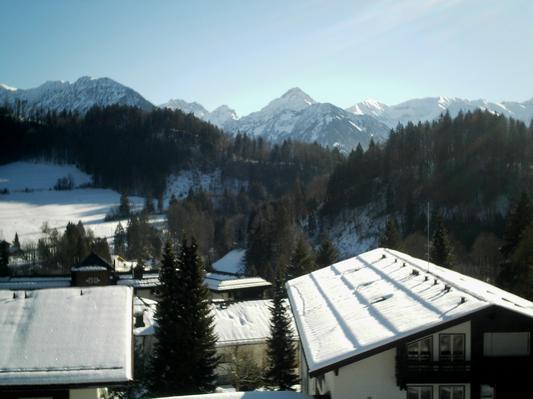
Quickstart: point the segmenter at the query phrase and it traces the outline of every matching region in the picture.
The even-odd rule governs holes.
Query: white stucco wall
[[[395,365],[396,349],[391,349],[375,355],[339,369],[336,377],[334,372],[326,373],[324,383],[326,390],[330,392],[332,399],[405,399],[407,393],[399,389],[396,383],[395,370]]]

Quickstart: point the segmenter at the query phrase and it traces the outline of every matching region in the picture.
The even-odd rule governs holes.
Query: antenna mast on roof
[[[430,204],[428,200],[427,202],[427,270],[429,273],[430,263]]]

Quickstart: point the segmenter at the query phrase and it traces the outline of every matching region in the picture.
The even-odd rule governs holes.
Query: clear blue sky
[[[43,0],[1,0],[0,5],[0,82],[21,88],[34,87],[47,80],[74,80],[83,75],[98,77],[108,76],[137,90],[156,105],[171,98],[199,101],[210,110],[224,102],[235,108],[240,115],[256,110],[291,87],[298,86],[319,101],[327,101],[346,107],[369,96],[390,104],[416,97],[441,95],[494,100],[525,100],[533,97],[533,0],[366,0],[362,1],[304,0],[183,1]]]

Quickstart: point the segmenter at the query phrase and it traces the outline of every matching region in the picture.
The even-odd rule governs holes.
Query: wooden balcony
[[[407,384],[441,383],[465,383],[471,381],[471,362],[467,361],[423,361],[409,360],[405,358],[397,358],[396,365],[396,374],[398,386],[403,387]]]

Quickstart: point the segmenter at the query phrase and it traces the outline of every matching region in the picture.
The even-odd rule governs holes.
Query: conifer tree
[[[10,244],[5,241],[0,241],[0,277],[3,277],[8,276],[11,274],[8,266],[9,262],[9,245]]]
[[[179,333],[177,310],[180,305],[180,287],[178,281],[177,261],[171,244],[168,240],[165,245],[159,276],[160,284],[157,291],[157,303],[155,315],[156,324],[155,329],[155,341],[150,373],[150,386],[152,394],[171,395],[179,392],[181,381],[182,362],[181,349],[183,342]]]
[[[215,348],[216,338],[214,331],[214,322],[209,301],[209,292],[203,283],[204,275],[204,267],[199,256],[196,242],[194,238],[190,241],[190,245],[186,238],[183,238],[178,259],[180,271],[178,275],[179,297],[179,304],[175,310],[178,321],[178,331],[184,342],[180,349],[181,370],[179,376],[181,385],[177,394],[189,394],[210,392],[214,389],[215,371],[218,361]]]
[[[533,287],[532,283],[533,279],[533,225],[530,225],[522,232],[520,240],[516,246],[511,258],[504,264],[498,277],[498,282],[501,287],[529,300],[533,300]]]
[[[111,258],[109,246],[106,238],[96,238],[93,243],[91,249],[91,251],[98,255],[103,259],[110,263],[111,263]]]
[[[126,244],[127,238],[126,233],[121,223],[119,222],[115,230],[113,246],[114,246],[114,250],[115,254],[122,256],[125,256],[126,250]]]
[[[126,193],[122,193],[120,197],[119,214],[122,217],[128,217],[130,214],[131,208],[130,210],[130,205],[128,197]]]
[[[531,268],[533,257],[531,252],[527,246],[533,244],[533,229],[532,225],[533,213],[533,207],[527,194],[523,192],[516,204],[508,213],[506,220],[506,226],[504,234],[504,245],[500,248],[500,252],[505,258],[498,275],[498,285],[518,295],[531,299],[532,293],[530,288],[532,273]]]
[[[449,240],[447,230],[444,225],[442,217],[440,215],[436,217],[436,227],[435,232],[433,236],[432,245],[430,253],[430,257],[432,262],[440,266],[449,268],[453,268],[453,255],[452,246]]]
[[[148,193],[145,198],[144,208],[143,211],[149,214],[154,213],[155,210],[153,202],[153,198],[151,193]]]
[[[533,219],[533,207],[527,193],[522,192],[520,198],[514,207],[509,212],[506,219],[506,226],[504,234],[504,239],[505,243],[500,250],[505,259],[510,257],[517,246],[525,229],[530,225]]]
[[[309,246],[302,237],[297,241],[296,246],[292,253],[290,260],[290,263],[287,274],[289,279],[297,277],[310,272],[314,269],[314,262],[312,257],[311,250]]]
[[[285,288],[282,279],[278,277],[275,283],[273,301],[271,309],[271,325],[270,329],[271,335],[267,342],[267,354],[269,365],[266,374],[267,381],[270,386],[276,387],[280,390],[292,390],[292,386],[298,383],[298,379],[294,370],[296,366],[296,347],[294,341],[294,333],[292,330],[291,319],[288,313]]]
[[[334,245],[329,239],[325,239],[321,244],[317,254],[316,261],[318,267],[325,267],[330,265],[334,263],[338,260],[338,255],[337,250]]]
[[[382,247],[392,249],[398,249],[400,244],[401,238],[397,225],[395,217],[389,217],[385,229],[379,240],[379,246]]]
[[[22,250],[21,249],[21,247],[19,239],[18,233],[16,233],[14,238],[13,245],[16,249],[18,251]]]

